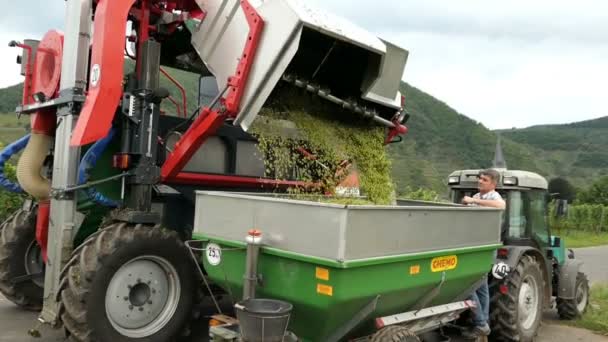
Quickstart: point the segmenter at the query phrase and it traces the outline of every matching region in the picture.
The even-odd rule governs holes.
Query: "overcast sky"
[[[382,37],[410,50],[410,57],[404,76],[404,80],[442,100],[460,112],[492,128],[523,127],[538,124],[573,122],[608,115],[606,100],[608,95],[608,2],[604,0],[561,1],[557,0],[515,0],[505,1],[483,0],[366,0],[307,0],[347,18]],[[10,39],[40,38],[48,28],[62,26],[64,0],[28,0],[16,2],[0,13],[0,88],[20,82],[19,68],[14,62],[18,50],[6,47]]]

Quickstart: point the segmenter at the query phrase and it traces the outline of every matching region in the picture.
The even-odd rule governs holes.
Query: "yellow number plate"
[[[434,258],[431,263],[431,268],[432,272],[438,272],[452,270],[456,268],[458,263],[458,259],[456,255],[452,255],[450,256],[446,256]]]

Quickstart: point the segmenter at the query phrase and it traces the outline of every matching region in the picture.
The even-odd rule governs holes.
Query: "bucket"
[[[241,330],[242,341],[247,342],[279,342],[283,341],[289,322],[290,315],[294,305],[287,302],[269,299],[248,299],[235,304],[236,314]]]

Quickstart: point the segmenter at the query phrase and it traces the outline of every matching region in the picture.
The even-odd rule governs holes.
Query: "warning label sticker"
[[[207,261],[208,261],[210,265],[215,266],[219,265],[221,262],[221,254],[222,252],[220,246],[214,243],[209,243],[206,248],[206,253]]]

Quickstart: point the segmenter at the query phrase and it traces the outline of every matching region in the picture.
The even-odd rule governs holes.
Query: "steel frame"
[[[432,330],[440,326],[458,318],[458,315],[462,312],[475,307],[475,303],[469,300],[464,301],[455,302],[426,308],[383,317],[376,318],[375,323],[378,330],[391,325],[404,325],[410,329],[415,333],[421,333]]]
[[[76,214],[76,194],[51,198],[48,238],[47,263],[45,273],[44,299],[43,308],[39,318],[41,322],[56,324],[59,313],[59,304],[56,299],[59,289],[62,268],[67,262],[71,256],[74,235],[77,229]],[[66,6],[66,17],[65,34],[60,89],[60,94],[75,93],[84,93],[86,83],[90,41],[92,0],[68,0]],[[59,108],[57,113],[58,117],[55,143],[52,185],[52,189],[65,189],[77,183],[77,168],[80,157],[80,148],[70,146],[70,141],[74,125],[78,114],[77,103],[70,102]]]
[[[214,134],[227,118],[232,118],[238,113],[240,104],[255,57],[264,26],[264,21],[247,0],[242,0],[241,5],[247,19],[250,30],[242,55],[234,75],[228,79],[227,98],[220,98],[220,109],[206,107],[200,112],[199,116],[182,137],[162,167],[161,176],[163,181],[179,180],[179,174],[204,141]]]
[[[139,19],[139,51],[148,39],[151,28],[149,24],[150,13],[158,10],[150,0],[141,0],[141,8],[132,8],[136,0],[118,1],[98,1],[93,8],[93,0],[67,0],[66,25],[59,98],[31,106],[27,99],[31,93],[26,89],[21,110],[31,111],[56,107],[58,116],[55,145],[52,187],[56,195],[51,199],[49,219],[47,261],[45,280],[44,306],[39,318],[40,322],[57,323],[59,311],[58,297],[61,271],[71,255],[73,238],[78,228],[76,216],[76,193],[64,191],[77,184],[77,168],[80,157],[80,146],[102,139],[109,130],[122,95],[124,35],[128,14],[132,15]],[[180,183],[191,179],[193,183],[205,182],[199,177],[177,176],[199,146],[222,125],[225,119],[232,117],[238,112],[239,106],[256,53],[256,49],[265,23],[247,0],[243,0],[241,4],[251,30],[235,75],[228,80],[229,88],[226,98],[221,98],[219,109],[204,108],[198,117],[180,140],[173,152],[162,167],[163,180],[171,179]],[[194,1],[176,1],[169,3],[169,7],[193,10],[193,16],[203,19],[205,15]],[[92,30],[94,33],[89,78],[87,82],[87,68],[89,64],[89,50]],[[220,179],[213,176],[206,179],[210,182],[234,183],[234,179]],[[28,85],[34,72],[28,59],[26,70]],[[137,69],[141,68],[141,56],[137,57]],[[39,226],[44,227],[45,220],[41,220]],[[183,104],[185,110],[187,101],[184,97]],[[95,10],[95,22],[91,19]]]

